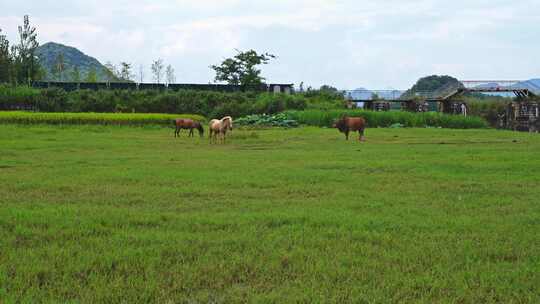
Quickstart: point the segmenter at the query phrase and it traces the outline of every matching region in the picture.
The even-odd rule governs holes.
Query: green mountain
[[[44,81],[77,81],[77,79],[82,82],[89,80],[99,82],[114,81],[116,78],[109,72],[107,68],[96,59],[87,55],[75,48],[52,42],[48,42],[40,46],[37,50],[37,55],[43,68],[45,76]],[[89,75],[94,73],[95,77]],[[57,68],[62,65],[64,68]],[[59,64],[60,61],[64,64]],[[77,68],[78,70],[78,78],[77,75]]]

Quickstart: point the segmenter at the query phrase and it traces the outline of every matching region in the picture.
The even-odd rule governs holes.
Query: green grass
[[[185,118],[189,118],[200,121],[206,120],[203,116],[191,114],[162,114],[140,113],[53,113],[35,112],[13,111],[0,111],[0,124],[32,124],[75,125],[85,124],[104,125],[127,125],[134,126],[157,125],[171,125],[173,119],[180,117]]]
[[[367,129],[367,143],[347,142],[336,130],[313,128],[252,131],[234,130],[233,138],[225,145],[210,145],[207,139],[174,139],[171,128],[133,128],[113,126],[26,126],[0,125],[0,302],[91,303],[233,303],[237,302],[432,303],[540,303],[540,156],[540,135],[490,130],[406,129]]]
[[[401,124],[406,127],[436,127],[460,129],[470,129],[487,128],[488,124],[484,119],[476,116],[470,116],[466,117],[458,115],[451,115],[435,112],[415,113],[403,111],[397,111],[381,112],[358,110],[307,110],[303,111],[288,111],[284,112],[291,118],[302,124],[314,126],[327,127],[331,126],[334,121],[344,115],[355,117],[364,117],[369,127],[389,127],[394,124]]]

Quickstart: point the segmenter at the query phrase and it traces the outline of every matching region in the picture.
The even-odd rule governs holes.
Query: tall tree
[[[2,30],[0,28],[0,83],[6,83],[10,82],[10,73],[12,63],[11,62],[11,56],[9,50],[9,42],[6,37],[6,36],[1,34]]]
[[[170,65],[169,64],[166,68],[166,75],[167,83],[170,84],[175,82],[176,80],[174,68]]]
[[[276,56],[268,53],[259,54],[253,50],[243,52],[239,51],[237,52],[239,53],[232,58],[227,58],[219,65],[212,65],[211,67],[216,73],[215,80],[216,82],[223,81],[235,85],[241,85],[246,87],[261,85],[265,79],[261,75],[261,70],[257,67],[262,64],[267,64],[272,59],[276,58]]]
[[[132,65],[129,63],[125,62],[121,62],[120,65],[120,80],[125,81],[123,82],[128,82],[132,81],[133,75],[132,70],[131,72]]]
[[[11,64],[10,67],[10,82],[15,85],[17,85],[19,81],[20,70],[22,69],[21,66],[20,58],[18,55],[18,48],[15,44],[11,46],[10,56],[10,60]]]
[[[20,41],[16,48],[16,56],[18,73],[17,74],[18,82],[23,83],[30,83],[35,80],[38,80],[40,75],[40,67],[38,59],[36,55],[36,50],[39,46],[37,38],[36,28],[30,25],[29,18],[26,14],[24,17],[23,25],[18,27]]]
[[[163,76],[163,60],[161,59],[157,59],[159,60],[154,61],[151,66],[152,73],[155,81],[159,84]]]

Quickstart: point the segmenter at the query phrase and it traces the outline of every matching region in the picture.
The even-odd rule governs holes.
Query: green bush
[[[328,111],[314,110],[307,110],[303,111],[286,111],[285,113],[289,119],[293,119],[302,124],[325,127],[329,127],[337,119],[346,115],[352,117],[362,117],[366,119],[368,127],[389,127],[395,124],[400,124],[405,127],[436,127],[465,129],[472,128],[486,128],[488,125],[486,121],[480,117],[472,116],[467,117],[455,115],[450,115],[433,112],[416,113],[396,111],[384,112],[378,112],[359,110],[332,110]]]
[[[67,100],[67,96],[66,92],[62,89],[58,88],[49,88],[47,89],[41,90],[40,95],[35,97],[35,103],[36,108],[40,109],[40,111],[49,112],[59,112],[63,111],[63,109],[67,108],[68,103]]]

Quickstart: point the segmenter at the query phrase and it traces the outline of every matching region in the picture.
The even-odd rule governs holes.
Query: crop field
[[[241,302],[286,303],[540,303],[540,135],[491,130],[411,129],[366,129],[367,142],[347,141],[334,129],[307,127],[288,129],[248,130],[235,129],[231,139],[224,145],[210,145],[207,138],[173,138],[173,128],[84,125],[22,125],[0,124],[0,303],[236,303]]]
[[[137,126],[160,125],[165,126],[173,124],[173,119],[180,117],[193,119],[199,121],[205,121],[204,117],[199,115],[183,114],[163,114],[141,113],[48,113],[17,111],[0,111],[0,124],[20,124],[24,125],[41,124],[64,125],[122,125]]]

